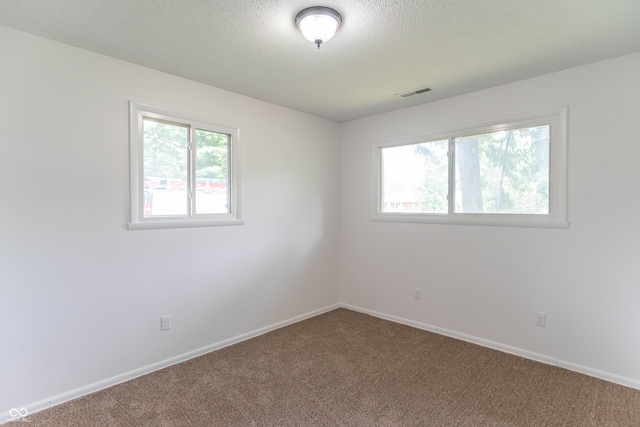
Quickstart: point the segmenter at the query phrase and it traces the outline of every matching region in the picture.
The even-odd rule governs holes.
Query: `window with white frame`
[[[242,224],[240,200],[240,184],[238,154],[238,128],[209,123],[185,114],[162,108],[130,102],[130,183],[131,207],[129,229],[193,227]]]
[[[567,154],[567,137],[566,132],[567,108],[563,107],[464,126],[385,140],[374,143],[374,163],[376,180],[374,184],[372,221],[414,222],[561,228],[569,227],[566,216]]]

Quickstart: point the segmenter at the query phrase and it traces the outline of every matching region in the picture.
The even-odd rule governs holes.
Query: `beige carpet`
[[[449,338],[343,309],[339,309],[250,340],[32,415],[28,426],[445,426],[640,426],[640,391]]]

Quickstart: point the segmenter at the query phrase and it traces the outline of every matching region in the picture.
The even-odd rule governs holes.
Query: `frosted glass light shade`
[[[318,49],[321,44],[326,42],[332,38],[342,22],[342,17],[338,12],[330,8],[324,7],[311,7],[301,11],[296,17],[296,24],[306,39],[318,45]]]

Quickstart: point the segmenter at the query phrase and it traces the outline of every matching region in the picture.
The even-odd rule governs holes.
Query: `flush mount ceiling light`
[[[307,8],[299,12],[294,21],[306,39],[316,44],[319,50],[321,44],[326,42],[332,38],[342,22],[342,17],[338,12],[331,8],[319,6]]]

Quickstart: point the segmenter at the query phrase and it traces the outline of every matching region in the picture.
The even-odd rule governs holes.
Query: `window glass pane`
[[[182,215],[187,215],[188,209],[188,191],[187,176],[188,154],[188,127],[156,121],[148,118],[143,118],[144,181],[144,217]]]
[[[550,127],[545,125],[534,127],[469,136],[454,139],[455,161],[455,198],[454,211],[466,213],[525,214],[549,214],[549,155]]]
[[[448,189],[448,140],[385,148],[381,149],[382,171],[382,212],[446,213],[448,209],[447,197]]]
[[[229,213],[229,163],[230,135],[204,130],[196,129],[196,187],[196,214],[202,214]]]

